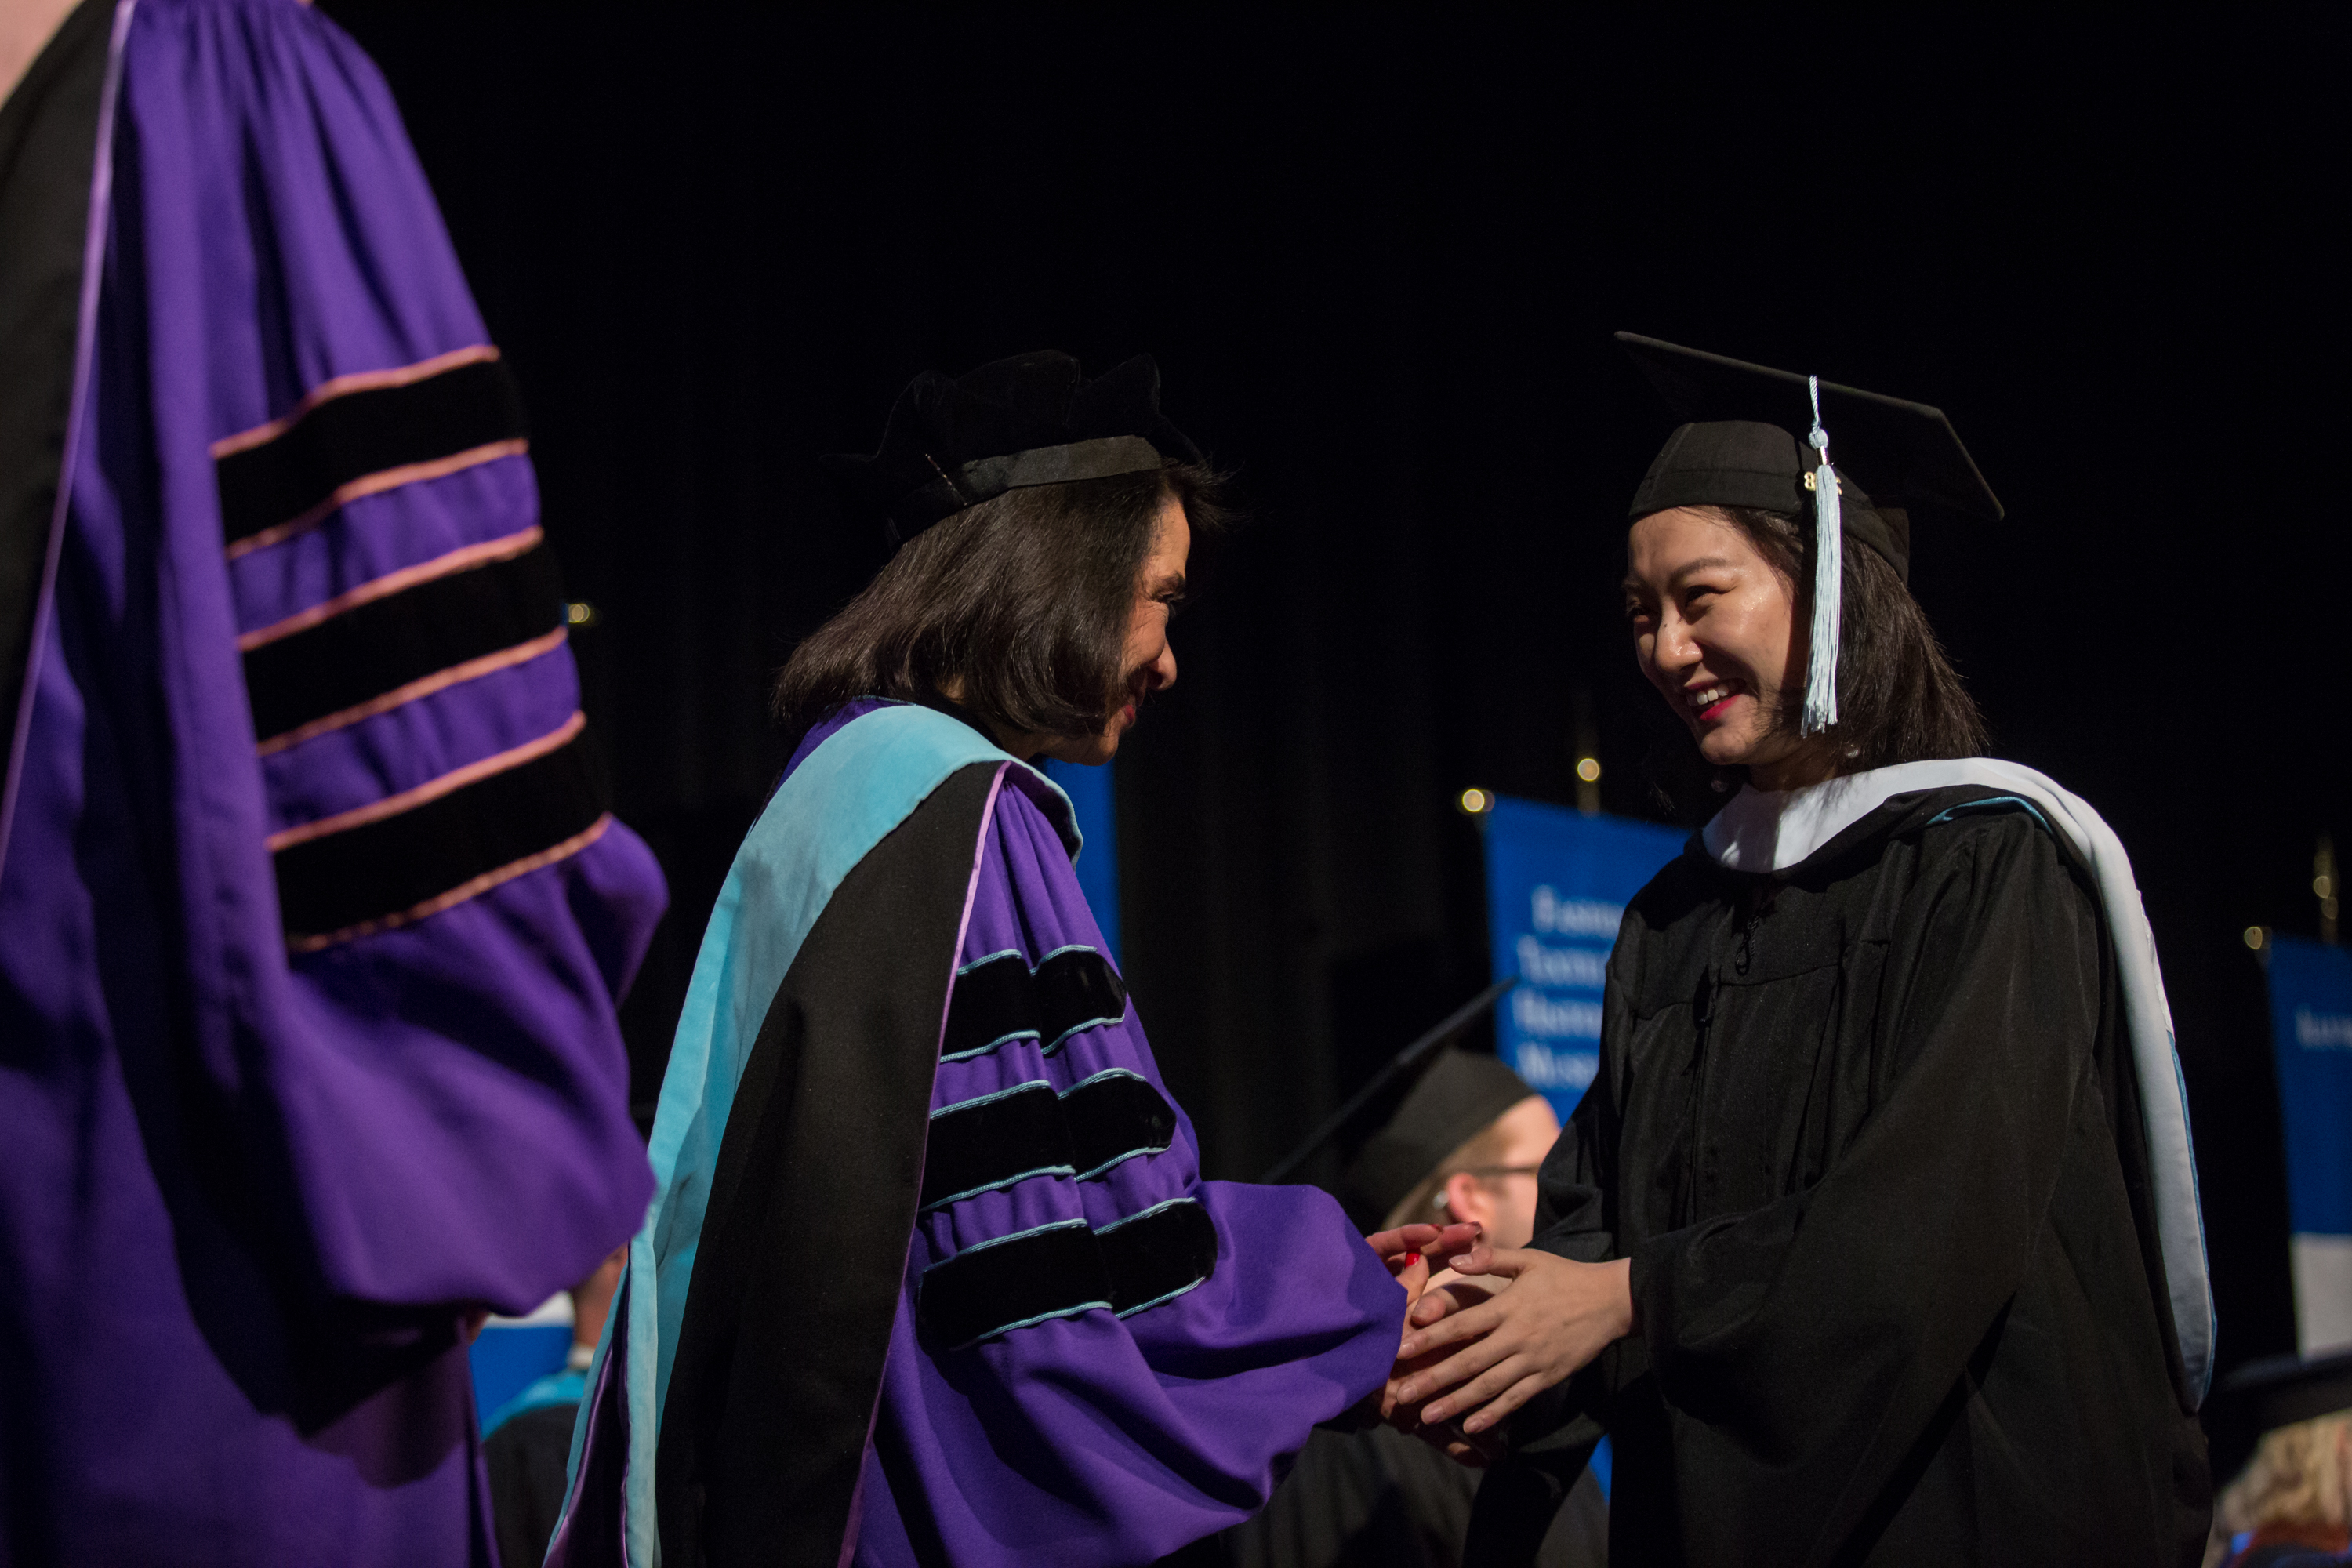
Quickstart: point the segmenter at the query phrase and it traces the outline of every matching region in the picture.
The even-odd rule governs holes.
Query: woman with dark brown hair
[[[1031,761],[1108,762],[1150,695],[1176,679],[1168,619],[1186,584],[1192,534],[1216,521],[1214,476],[1159,408],[1157,369],[1139,358],[1089,382],[1067,355],[1041,353],[915,382],[898,400],[878,452],[838,464],[858,506],[880,517],[898,552],[867,589],[795,651],[776,689],[792,761],[719,896],[681,1018],[650,1143],[657,1187],[580,1415],[571,1500],[548,1557],[555,1564],[794,1563],[873,1566],[1149,1563],[1255,1510],[1311,1430],[1381,1389],[1422,1265],[1405,1248],[1442,1238],[1433,1226],[1364,1240],[1321,1192],[1202,1181],[1192,1130],[1167,1089],[1071,865],[1080,847],[1068,801]]]
[[[1636,338],[1624,342],[1681,417],[1631,507],[1625,607],[1636,658],[1729,797],[1694,842],[1629,905],[1608,972],[1600,1074],[1542,1168],[1538,1232],[1529,1249],[1480,1248],[1453,1267],[1482,1279],[1435,1292],[1416,1308],[1395,1396],[1428,1428],[1504,1460],[1482,1489],[1469,1560],[1511,1562],[1605,1432],[1613,1439],[1612,1560],[1645,1564],[2197,1563],[2210,1500],[2197,1409],[2209,1374],[2212,1327],[2188,1132],[2155,949],[2120,843],[2089,806],[2032,770],[1984,758],[1985,727],[1905,585],[1913,515],[1998,521],[2001,510],[1939,411]]]

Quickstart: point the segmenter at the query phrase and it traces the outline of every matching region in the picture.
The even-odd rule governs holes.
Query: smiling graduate
[[[1403,1349],[1424,1362],[1396,1390],[1432,1426],[1454,1417],[1517,1448],[1482,1489],[1469,1560],[1521,1560],[1601,1432],[1614,1439],[1612,1559],[1647,1564],[2193,1563],[2202,1551],[2210,1489],[2196,1412],[2210,1374],[2213,1331],[2187,1121],[2156,949],[2121,843],[2090,806],[2032,769],[1986,758],[1983,723],[1906,589],[1911,520],[1997,521],[2001,509],[1939,411],[1630,336],[1622,342],[1682,418],[1632,501],[1625,597],[1635,658],[1730,795],[1710,823],[1630,904],[1608,970],[1600,1074],[1543,1166],[1537,1235],[1529,1249],[1477,1252],[1454,1267],[1507,1288],[1432,1291]]]

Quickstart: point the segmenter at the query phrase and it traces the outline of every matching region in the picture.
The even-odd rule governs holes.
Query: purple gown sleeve
[[[1150,1561],[1255,1511],[1315,1423],[1339,1415],[1379,1384],[1391,1366],[1406,1299],[1331,1198],[1313,1187],[1265,1187],[1202,1180],[1192,1127],[1167,1095],[1133,1007],[1040,1001],[1034,1031],[998,1040],[999,1026],[963,1027],[974,1000],[1013,963],[1050,979],[1056,963],[1087,963],[1104,945],[1061,841],[1012,769],[985,834],[937,1079],[924,1191],[862,1492],[860,1563],[1130,1564]],[[1122,1231],[1194,1205],[1205,1279],[1177,1259],[1148,1260],[1139,1299],[1090,1307],[1072,1300],[1041,1320],[1004,1328],[976,1300],[922,1300],[950,1270],[1021,1239],[1091,1228],[1112,1257]],[[943,1189],[990,1176],[940,1131],[960,1111],[1036,1093],[1048,1085],[1068,1114],[1075,1154],[1055,1168],[962,1197]],[[999,1310],[1026,1316],[1055,1304],[1034,1298],[1034,1270]],[[1087,1087],[1132,1079],[1115,1086],[1126,1107],[1089,1096]],[[1135,1118],[1156,1097],[1165,1115]]]
[[[551,578],[530,576],[538,500],[498,366],[383,81],[333,23],[294,0],[141,0],[110,7],[111,132],[99,141],[79,363],[49,591],[37,624],[18,791],[0,879],[0,1558],[12,1562],[488,1568],[496,1561],[460,1322],[467,1302],[521,1310],[583,1276],[640,1222],[651,1181],[626,1109],[626,1066],[613,1006],[664,899],[650,857],[576,782],[578,696]]]
[[[199,1052],[225,1092],[273,1134],[326,1289],[389,1304],[475,1301],[520,1311],[583,1275],[640,1221],[651,1178],[626,1108],[626,1066],[614,1008],[667,898],[650,852],[602,810],[583,771],[578,691],[520,412],[381,78],[346,37],[304,6],[256,4],[142,5],[126,56],[117,217],[100,360],[103,417],[76,486],[93,521],[111,512],[135,541],[150,508],[161,514],[160,700],[180,784],[173,797]]]

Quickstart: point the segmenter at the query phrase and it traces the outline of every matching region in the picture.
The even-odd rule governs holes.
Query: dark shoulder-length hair
[[[1979,755],[1990,746],[1989,732],[1980,712],[1901,577],[1876,551],[1864,547],[1841,551],[1843,584],[1837,695],[1839,721],[1824,736],[1843,773],[1916,761]],[[1815,543],[1810,525],[1783,513],[1732,507],[1724,515],[1794,588],[1794,616],[1800,627],[1811,622]],[[1785,690],[1776,723],[1794,731],[1801,716],[1803,690]]]
[[[1990,746],[1987,725],[1918,605],[1891,564],[1869,547],[1848,547],[1842,552],[1841,654],[1837,679],[1839,720],[1820,741],[1842,774],[1916,761],[1982,755]],[[1736,528],[1791,587],[1796,626],[1811,625],[1814,545],[1810,521],[1757,508],[1698,508]],[[1712,808],[1723,790],[1745,782],[1745,768],[1697,769],[1716,791],[1712,803],[1693,794],[1693,769],[1653,762],[1653,780],[1677,806]],[[1804,693],[1800,683],[1782,692],[1774,728],[1791,734],[1800,728]]]
[[[1139,582],[1165,500],[1181,502],[1196,540],[1216,533],[1226,520],[1221,476],[1203,465],[1184,464],[1149,472],[1011,490],[938,522],[906,544],[859,595],[796,647],[778,677],[772,700],[774,721],[791,746],[842,703],[865,696],[933,702],[954,687],[960,706],[1010,730],[1073,737],[1099,732],[1124,697],[1123,648]]]

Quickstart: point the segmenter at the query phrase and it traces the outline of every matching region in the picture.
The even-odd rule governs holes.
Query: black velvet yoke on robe
[[[2203,1443],[2186,1395],[2148,1197],[2146,1150],[2111,940],[2087,871],[2029,809],[1962,787],[1895,796],[1796,867],[1767,876],[1724,871],[1696,843],[1633,901],[1610,965],[1600,1075],[1544,1166],[1537,1247],[1584,1261],[1631,1256],[1639,1329],[1513,1425],[1522,1458],[1489,1476],[1474,1524],[1472,1560],[1512,1562],[1603,1427],[1613,1436],[1612,1559],[1629,1563],[2140,1564],[2198,1562],[2210,1507]]]
[[[974,851],[997,768],[982,763],[958,771],[857,864],[824,908],[788,970],[752,1046],[723,1138],[664,1411],[656,1473],[663,1561],[681,1564],[838,1564],[875,1411],[917,1207],[940,1036]],[[810,1041],[861,1040],[858,1051],[813,1051]]]
[[[65,20],[0,106],[0,756],[13,751],[63,458],[80,313],[87,217],[113,7],[100,0],[85,0]]]

